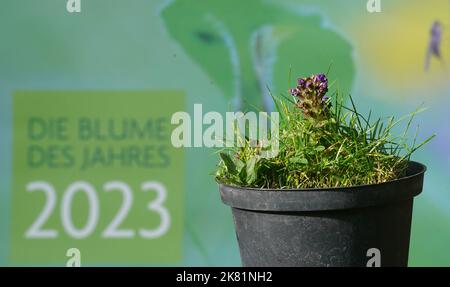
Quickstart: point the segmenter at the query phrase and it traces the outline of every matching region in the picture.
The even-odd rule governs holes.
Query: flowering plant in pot
[[[328,89],[328,79],[323,73],[298,80],[298,85],[289,91],[292,97],[274,98],[275,105],[280,116],[279,129],[279,150],[276,156],[269,158],[261,157],[261,147],[247,144],[221,150],[216,177],[223,202],[231,207],[243,266],[367,266],[372,254],[378,256],[375,265],[388,266],[407,266],[413,198],[422,191],[425,166],[411,160],[411,155],[430,140],[433,136],[420,143],[406,137],[414,117],[420,110],[397,120],[393,117],[370,120],[371,114],[365,117],[358,112],[352,99],[350,107],[346,107],[337,95],[334,101],[326,96]],[[406,124],[404,132],[396,136],[394,130],[403,120]]]

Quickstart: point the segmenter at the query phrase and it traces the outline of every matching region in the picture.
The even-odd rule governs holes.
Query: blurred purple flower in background
[[[441,24],[439,21],[435,21],[432,26],[430,33],[430,40],[427,53],[426,55],[425,66],[425,70],[429,69],[430,62],[432,57],[434,56],[443,62],[440,46],[441,47],[443,29]]]

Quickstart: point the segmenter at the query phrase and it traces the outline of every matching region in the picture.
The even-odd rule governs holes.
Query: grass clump
[[[407,136],[413,117],[422,110],[416,111],[397,120],[391,117],[372,120],[370,112],[366,118],[358,112],[350,96],[351,105],[347,108],[337,95],[334,103],[325,95],[328,91],[328,81],[326,75],[318,74],[310,77],[298,79],[298,85],[289,91],[292,97],[273,98],[280,117],[279,152],[275,158],[265,158],[260,156],[261,148],[252,146],[246,137],[242,146],[223,149],[219,153],[221,158],[216,174],[216,179],[221,183],[246,187],[280,189],[345,187],[368,184],[376,184],[400,178],[405,176],[408,163],[413,153],[434,137],[432,136],[417,145],[415,138],[410,142]],[[406,122],[406,127],[403,133],[397,135],[394,131],[401,122]]]

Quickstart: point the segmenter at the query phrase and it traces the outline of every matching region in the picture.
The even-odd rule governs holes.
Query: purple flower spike
[[[325,95],[328,91],[328,80],[325,74],[320,74],[312,75],[311,77],[301,78],[297,80],[298,85],[294,88],[289,90],[290,94],[296,98],[297,106],[302,109],[305,116],[315,118],[321,118],[329,112],[329,108],[330,104],[327,97]]]

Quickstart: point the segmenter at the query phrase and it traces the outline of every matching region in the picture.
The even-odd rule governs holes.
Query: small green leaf
[[[239,179],[241,183],[246,184],[247,184],[247,172],[246,168],[241,168],[239,172]]]
[[[293,157],[295,158],[291,158],[289,161],[292,163],[301,164],[307,165],[308,164],[308,160],[305,158]]]
[[[315,151],[320,152],[324,151],[325,149],[325,147],[320,145],[316,147],[315,150]]]
[[[247,181],[248,184],[251,184],[256,180],[257,176],[257,159],[256,157],[252,157],[247,163],[246,165]]]
[[[237,172],[236,166],[230,155],[225,153],[220,153],[220,156],[224,163],[227,168],[228,172],[232,174],[236,174]]]
[[[237,158],[232,158],[233,161],[235,165],[238,172],[239,172],[243,169],[245,168],[245,164],[240,160]]]

